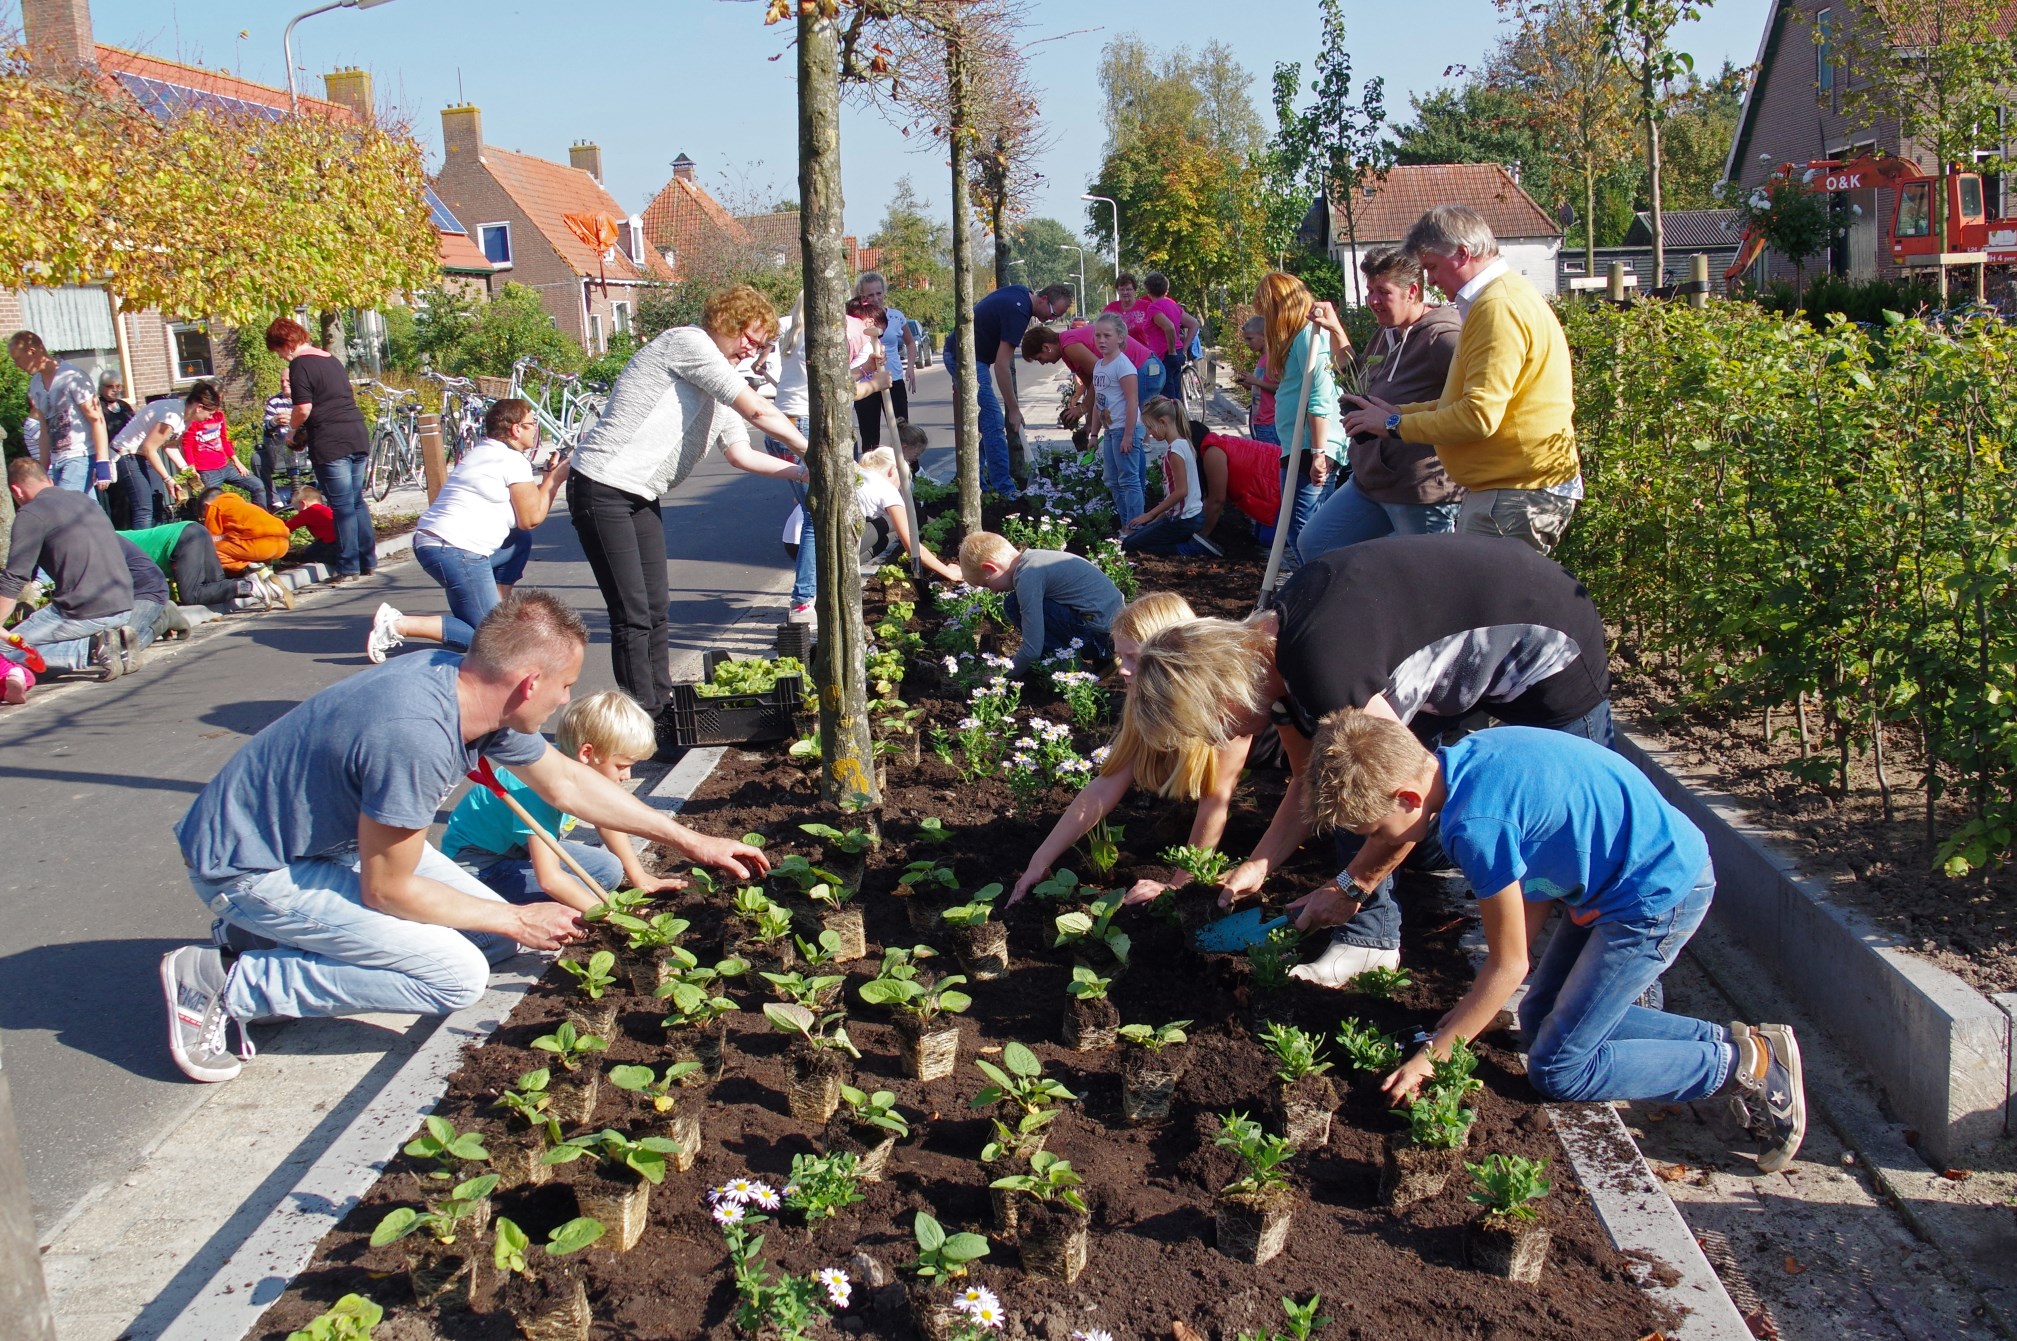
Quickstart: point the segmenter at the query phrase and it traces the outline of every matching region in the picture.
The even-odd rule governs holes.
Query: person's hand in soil
[[[1430,1049],[1422,1048],[1409,1058],[1382,1083],[1382,1091],[1391,1096],[1390,1105],[1398,1107],[1410,1100],[1422,1084],[1431,1074],[1434,1062]]]
[[[753,874],[759,875],[769,872],[770,864],[763,851],[737,840],[696,834],[687,847],[686,855],[695,862],[728,871],[738,879],[747,879]]]
[[[1295,917],[1294,925],[1298,931],[1306,932],[1341,925],[1357,914],[1364,901],[1354,893],[1349,894],[1334,880],[1291,902],[1286,910]]]
[[[1228,911],[1259,894],[1269,869],[1269,863],[1251,857],[1236,866],[1220,881],[1221,892],[1218,899],[1220,911]]]
[[[578,913],[573,909],[555,902],[546,902],[517,908],[519,927],[512,936],[523,947],[533,950],[556,950],[581,940],[585,933]]]
[[[1144,877],[1136,881],[1123,898],[1122,906],[1137,906],[1152,902],[1170,890],[1171,886],[1167,883]]]
[[[666,875],[654,875],[647,872],[639,879],[625,881],[626,885],[640,893],[646,894],[675,893],[688,888],[688,882],[682,877]]]

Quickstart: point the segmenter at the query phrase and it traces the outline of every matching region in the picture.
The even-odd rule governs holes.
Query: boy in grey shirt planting
[[[1022,639],[1008,674],[1019,677],[1041,658],[1079,641],[1083,662],[1103,661],[1112,654],[1110,623],[1125,602],[1118,588],[1095,564],[1079,556],[1048,550],[1019,551],[1001,535],[982,531],[968,536],[959,550],[959,565],[966,583],[1006,594],[1006,614],[1021,627]]]

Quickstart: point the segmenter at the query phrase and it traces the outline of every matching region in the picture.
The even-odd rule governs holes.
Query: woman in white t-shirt
[[[1129,333],[1121,315],[1107,311],[1094,320],[1095,342],[1100,356],[1093,369],[1092,384],[1094,407],[1089,432],[1101,441],[1104,479],[1121,523],[1140,515],[1145,507],[1143,429],[1139,418],[1137,369],[1124,352]]]
[[[923,568],[953,584],[963,580],[958,570],[940,559],[911,535],[906,510],[899,488],[894,453],[886,446],[866,453],[858,463],[855,496],[864,522],[870,529],[883,528],[900,541],[907,552],[916,551]],[[805,529],[805,511],[801,505],[788,516],[782,538],[788,550],[794,550],[797,569],[792,595],[794,607],[810,611],[816,590],[815,547]],[[860,547],[864,557],[882,549],[881,538]]]
[[[1189,543],[1203,527],[1203,484],[1195,447],[1181,427],[1185,421],[1180,404],[1167,398],[1155,397],[1142,408],[1149,442],[1161,445],[1165,495],[1157,505],[1128,522],[1120,541],[1124,550],[1132,553],[1177,554],[1196,552]]]
[[[491,560],[514,526],[530,530],[544,521],[570,468],[566,459],[555,460],[542,479],[535,476],[529,455],[539,447],[540,427],[531,402],[511,397],[493,403],[484,417],[484,437],[460,457],[431,506],[418,520],[413,547],[416,560],[446,590],[450,614],[443,616],[407,616],[386,602],[377,609],[367,641],[367,655],[373,663],[383,662],[388,651],[406,641],[437,643],[466,652],[476,626],[500,602]]]

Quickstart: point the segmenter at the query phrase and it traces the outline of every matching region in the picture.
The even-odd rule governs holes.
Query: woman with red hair
[[[376,568],[376,537],[365,494],[369,442],[366,424],[353,396],[347,371],[338,359],[308,342],[308,331],[291,319],[278,318],[266,329],[266,348],[288,362],[293,409],[281,432],[294,449],[307,451],[320,489],[335,518],[337,557],[334,567],[335,581],[371,572]]]

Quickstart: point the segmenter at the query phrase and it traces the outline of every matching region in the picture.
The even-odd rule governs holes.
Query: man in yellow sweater
[[[1452,297],[1464,320],[1442,395],[1437,402],[1395,406],[1371,397],[1347,397],[1362,407],[1343,417],[1346,432],[1396,435],[1409,442],[1432,444],[1449,477],[1466,488],[1456,531],[1516,538],[1547,555],[1559,541],[1583,492],[1574,434],[1570,355],[1559,322],[1531,283],[1508,266],[1488,225],[1475,210],[1457,204],[1431,208],[1411,229],[1402,246],[1420,260],[1427,280]]]

